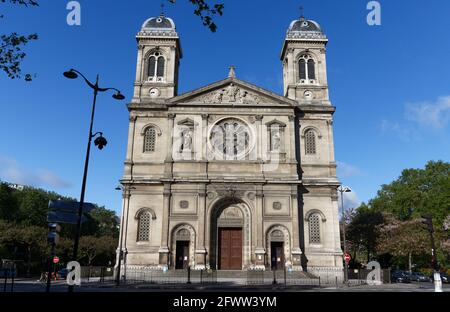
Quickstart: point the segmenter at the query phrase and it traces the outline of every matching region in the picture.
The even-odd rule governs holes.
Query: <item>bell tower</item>
[[[311,20],[307,20],[302,16],[299,20],[295,20],[290,24],[283,47],[281,55],[281,59],[283,67],[284,95],[291,99],[299,101],[300,104],[305,103],[312,103],[330,105],[329,101],[326,64],[326,45],[328,41],[319,24]]]
[[[182,54],[179,37],[172,19],[165,17],[163,13],[157,17],[153,17],[145,21],[140,31],[137,35],[138,49],[138,53],[136,75],[133,102],[140,102],[148,100],[167,99],[177,95],[178,83],[178,74],[180,62]]]

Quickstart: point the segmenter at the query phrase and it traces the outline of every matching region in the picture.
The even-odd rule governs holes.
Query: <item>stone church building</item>
[[[301,18],[290,23],[281,51],[280,59],[283,68],[284,90],[282,96],[237,78],[232,66],[226,78],[184,94],[178,94],[179,67],[183,56],[179,37],[172,19],[162,15],[146,20],[137,36],[138,46],[137,65],[133,99],[128,106],[130,116],[127,154],[123,179],[123,208],[121,230],[122,270],[168,270],[185,268],[227,270],[269,270],[274,268],[313,272],[333,272],[340,277],[343,265],[339,229],[337,188],[341,185],[336,176],[333,131],[333,116],[335,109],[329,101],[326,60],[327,37],[316,22]]]

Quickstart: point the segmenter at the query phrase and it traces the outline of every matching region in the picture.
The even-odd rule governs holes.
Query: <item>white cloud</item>
[[[352,192],[346,193],[344,193],[344,206],[345,210],[348,210],[354,208],[358,208],[361,204],[362,203],[360,199],[359,199],[357,194],[352,188]],[[338,192],[339,196],[338,205],[339,203],[339,210],[342,211],[342,207],[341,194],[342,193]]]
[[[360,169],[355,166],[342,162],[337,161],[337,172],[339,177],[352,177],[361,175],[361,173]]]
[[[436,129],[440,129],[444,128],[449,124],[450,120],[450,96],[439,97],[435,102],[430,102],[408,103],[405,106],[405,115],[408,120],[419,123],[421,126],[430,127]]]
[[[411,140],[413,136],[413,131],[409,128],[402,125],[398,122],[393,122],[383,119],[381,125],[381,129],[383,133],[388,134],[393,134],[402,140],[407,142],[411,141]]]
[[[0,156],[0,179],[8,182],[38,187],[63,188],[68,188],[72,185],[70,183],[65,181],[54,173],[46,169],[28,170],[24,168],[14,159],[2,156]]]

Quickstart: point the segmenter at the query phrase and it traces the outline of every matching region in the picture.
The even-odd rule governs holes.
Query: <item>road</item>
[[[281,285],[274,286],[270,285],[260,286],[247,286],[227,284],[223,285],[198,285],[194,284],[190,285],[183,284],[177,285],[155,285],[150,284],[121,286],[117,287],[112,284],[96,284],[85,284],[80,287],[76,287],[76,292],[178,292],[182,291],[189,292],[215,292],[219,291],[236,292],[311,292],[434,292],[434,285],[431,283],[423,283],[419,284],[415,283],[407,284],[386,284],[379,286],[371,286],[365,285],[348,287],[344,286],[339,288],[333,287],[293,286],[285,287]],[[13,292],[32,292],[36,293],[45,292],[46,284],[33,280],[22,279],[15,282]],[[52,282],[51,292],[57,292],[55,293],[67,292],[67,287],[64,281]],[[450,292],[450,285],[447,284],[443,285],[443,292]],[[0,293],[4,291],[3,280],[0,284]],[[11,293],[11,284],[7,284],[6,291]]]

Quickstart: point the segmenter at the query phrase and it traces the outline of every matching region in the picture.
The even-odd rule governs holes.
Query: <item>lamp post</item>
[[[351,192],[351,188],[341,186],[338,190],[341,194],[341,202],[343,214],[343,239],[344,251],[344,255],[348,254],[347,253],[346,234],[346,222],[345,218],[346,218],[345,214],[344,201],[344,193],[348,193]],[[346,284],[348,281],[348,266],[347,261],[344,261],[344,267],[345,265],[344,274],[344,280]]]
[[[118,89],[114,88],[99,88],[99,75],[97,75],[95,84],[91,83],[83,74],[73,68],[68,71],[64,72],[64,76],[69,79],[75,79],[81,76],[89,87],[94,90],[93,102],[90,123],[87,148],[84,169],[80,199],[80,203],[78,213],[78,217],[76,229],[76,233],[73,250],[73,261],[76,261],[77,257],[80,236],[81,230],[81,223],[83,211],[85,192],[89,162],[90,152],[92,139],[98,135],[100,135],[93,143],[101,150],[107,143],[106,139],[103,137],[103,133],[99,132],[93,135],[93,127],[95,112],[97,96],[99,92],[105,92],[110,90],[117,91],[113,96],[114,99],[119,100],[124,100],[125,98]],[[74,286],[69,286],[69,292],[73,292]]]
[[[121,261],[123,257],[123,237],[125,222],[124,220],[125,216],[125,199],[123,203],[122,210],[122,215],[121,220],[120,227],[119,250],[119,254],[117,266],[116,277],[116,285],[119,286],[120,284],[120,279]],[[126,193],[127,188],[120,186],[119,186],[115,189],[118,191],[122,191],[124,195],[124,199],[128,196],[127,202],[127,207],[129,207],[129,201],[131,194],[131,190],[136,188],[132,187],[128,187],[128,195]],[[128,208],[127,210],[127,215],[128,213]]]

